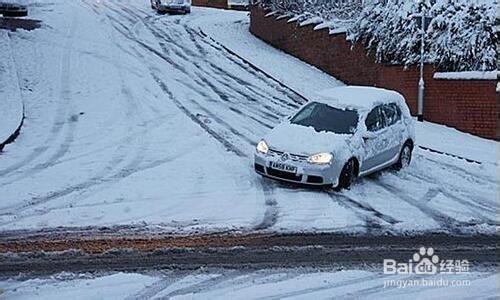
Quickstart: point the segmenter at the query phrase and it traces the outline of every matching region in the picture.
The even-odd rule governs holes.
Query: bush
[[[420,45],[421,31],[414,16],[424,8],[433,19],[429,25],[429,30],[425,37],[425,62],[434,64],[441,71],[477,71],[495,70],[497,66],[496,50],[498,37],[495,27],[496,0],[404,0],[364,1],[364,7],[360,6],[359,1],[321,0],[264,0],[263,4],[271,9],[295,16],[299,16],[299,20],[315,17],[319,17],[333,26],[337,23],[341,23],[344,28],[347,23],[348,39],[354,42],[364,42],[369,50],[374,52],[378,62],[409,65],[417,64],[420,60]]]

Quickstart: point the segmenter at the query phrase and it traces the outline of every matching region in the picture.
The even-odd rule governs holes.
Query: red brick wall
[[[226,0],[192,0],[192,5],[195,6],[199,6],[210,7],[226,9],[228,8],[228,1]]]
[[[253,34],[272,45],[315,66],[348,84],[377,86],[396,90],[404,95],[413,114],[417,113],[417,85],[419,77],[419,69],[415,67],[406,68],[395,65],[387,65],[376,63],[373,55],[367,53],[363,45],[358,43],[354,46],[346,40],[345,34],[330,35],[328,29],[313,31],[314,24],[301,27],[295,22],[287,23],[287,19],[278,20],[274,17],[265,17],[266,11],[254,5],[251,9],[251,17],[250,30]],[[426,120],[454,127],[460,130],[488,138],[499,139],[497,124],[499,118],[496,88],[496,80],[441,80],[433,79],[434,69],[431,65],[426,65],[424,75],[426,86],[424,114]]]

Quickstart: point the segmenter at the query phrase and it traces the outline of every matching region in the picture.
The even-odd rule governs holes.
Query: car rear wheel
[[[399,170],[408,167],[411,161],[412,155],[412,149],[411,144],[407,142],[408,143],[405,143],[400,153],[400,155],[398,161],[395,166],[397,170]]]
[[[356,178],[356,170],[355,161],[351,158],[344,166],[339,177],[339,182],[337,187],[336,190],[347,189],[350,187]]]

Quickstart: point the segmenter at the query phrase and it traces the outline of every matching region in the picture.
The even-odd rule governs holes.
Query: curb
[[[481,165],[482,163],[482,162],[464,157],[457,155],[441,151],[437,150],[427,147],[419,145],[418,146],[419,148],[423,150],[451,157],[457,159],[463,160],[469,163],[472,163]]]
[[[11,143],[15,141],[15,140],[19,135],[21,131],[22,125],[23,127],[25,117],[24,110],[24,104],[23,106],[23,115],[21,119],[21,121],[19,125],[16,129],[4,142],[0,143],[0,154],[2,153],[3,149],[6,145]]]
[[[15,72],[17,79],[17,83],[18,87],[17,88],[19,91],[19,98],[21,102],[22,110],[22,116],[21,116],[19,124],[11,135],[5,140],[1,142],[0,143],[0,154],[2,153],[3,149],[6,145],[14,142],[15,140],[19,135],[25,119],[25,107],[24,102],[22,99],[19,82],[19,76],[17,68],[16,68],[14,60],[12,56],[12,50],[10,42],[10,33],[7,33],[7,37],[9,41],[9,46],[11,55],[11,59],[13,63],[13,67],[15,68]]]

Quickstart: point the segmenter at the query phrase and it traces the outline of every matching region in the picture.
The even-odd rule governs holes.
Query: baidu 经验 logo
[[[469,264],[468,260],[451,260],[453,259],[441,260],[432,247],[421,247],[417,252],[413,254],[412,259],[410,259],[406,262],[398,262],[393,259],[384,259],[383,263],[384,269],[384,274],[414,274],[421,275],[425,274],[429,275],[438,274],[461,274],[469,272]]]

